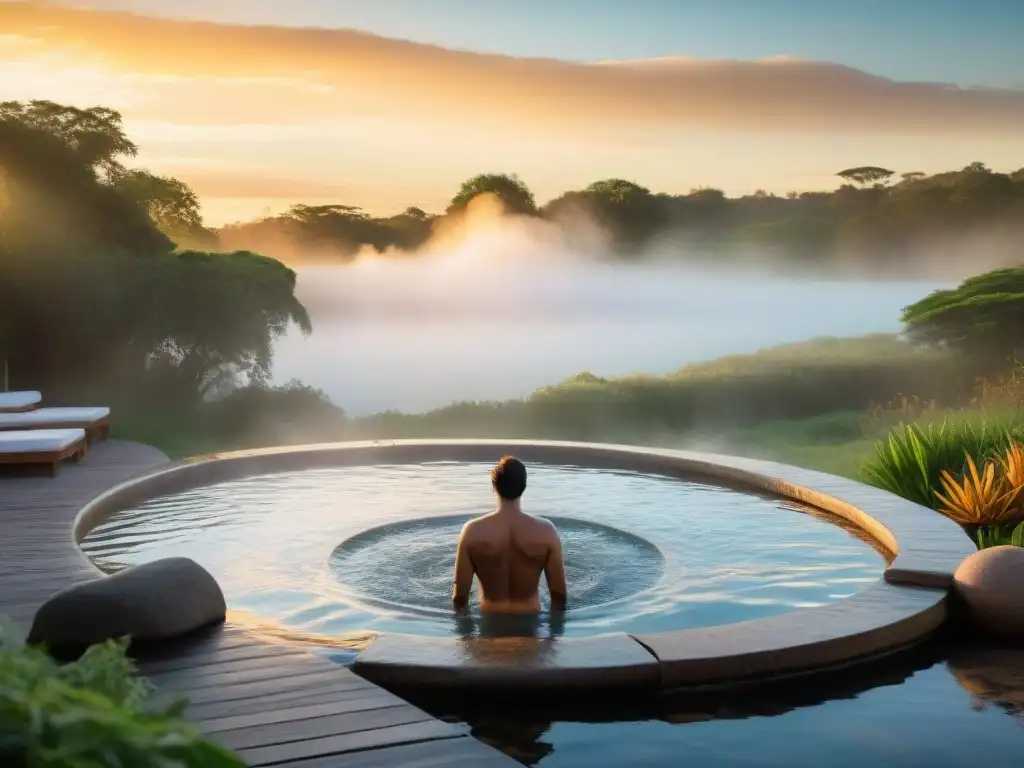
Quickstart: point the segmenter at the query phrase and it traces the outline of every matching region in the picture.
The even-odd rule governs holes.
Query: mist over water
[[[557,227],[537,221],[476,213],[473,225],[455,233],[443,233],[421,254],[371,254],[345,266],[298,267],[298,294],[311,313],[314,329],[308,338],[294,331],[276,347],[275,382],[297,378],[324,391],[353,416],[388,410],[419,412],[457,401],[520,397],[586,370],[605,378],[639,372],[662,374],[690,363],[825,335],[845,336],[898,331],[900,310],[941,285],[935,281],[873,281],[865,279],[803,279],[774,272],[770,265],[720,269],[653,260],[625,263],[604,258],[602,239],[597,229],[568,243]]]

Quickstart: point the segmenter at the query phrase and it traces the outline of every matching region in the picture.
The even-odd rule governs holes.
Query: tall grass
[[[876,335],[846,339],[824,338],[686,366],[665,376],[635,375],[611,379],[584,372],[555,385],[540,388],[526,398],[499,402],[461,402],[421,414],[384,413],[350,420],[348,430],[355,438],[444,437],[499,435],[514,437],[641,441],[777,422],[810,419],[840,412],[864,412],[872,403],[889,401],[896,392],[915,392],[924,398],[958,403],[964,394],[964,376],[957,362],[947,355],[915,347],[890,335]]]

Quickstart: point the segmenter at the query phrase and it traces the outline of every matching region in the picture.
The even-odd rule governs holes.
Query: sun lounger
[[[15,431],[0,433],[0,465],[39,465],[47,467],[52,476],[59,475],[62,460],[72,458],[77,461],[86,455],[88,444],[86,430],[80,429],[50,429]]]
[[[85,430],[90,443],[105,440],[109,434],[109,423],[110,409],[106,407],[49,407],[18,413],[0,413],[0,433],[11,430],[62,429],[73,429],[80,428]]]
[[[7,413],[31,411],[37,409],[42,399],[41,393],[37,391],[18,391],[14,392],[6,392],[0,393],[0,413]]]

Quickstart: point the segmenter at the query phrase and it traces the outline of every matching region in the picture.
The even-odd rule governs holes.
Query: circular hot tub
[[[403,441],[304,447],[229,454],[185,462],[114,490],[83,511],[78,527],[82,549],[105,572],[169,556],[189,556],[214,573],[233,609],[297,635],[355,647],[369,635],[376,639],[355,659],[356,668],[379,681],[423,685],[532,686],[705,685],[825,667],[903,647],[931,631],[943,619],[945,592],[941,567],[904,568],[909,553],[897,535],[903,516],[920,513],[925,529],[938,517],[856,483],[761,462],[616,446],[505,441]],[[528,461],[529,477],[523,508],[553,520],[563,540],[570,600],[566,613],[543,611],[538,615],[510,617],[451,611],[450,593],[457,536],[465,521],[494,507],[487,470],[505,452]],[[856,491],[858,505],[779,476],[786,472],[834,483],[837,490]],[[949,559],[961,557],[963,534],[950,529]],[[887,508],[865,509],[865,501],[884,501]]]

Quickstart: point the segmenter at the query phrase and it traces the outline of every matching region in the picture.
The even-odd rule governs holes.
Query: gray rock
[[[954,589],[967,606],[972,617],[981,627],[995,634],[1024,639],[1024,548],[1009,546],[998,546],[982,550],[967,557],[957,569],[954,575]]]
[[[226,619],[226,604],[222,591],[211,574],[191,559],[176,556],[126,569],[111,576],[75,585],[52,596],[37,610],[28,638],[29,643],[42,643],[52,649],[82,648],[107,639],[130,636],[134,642],[152,643],[175,638]]]

